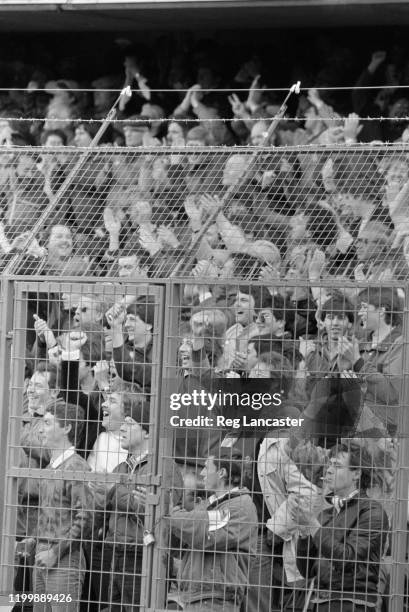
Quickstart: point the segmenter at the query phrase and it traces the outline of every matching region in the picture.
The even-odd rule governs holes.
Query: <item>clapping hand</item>
[[[51,549],[43,551],[36,554],[35,559],[35,565],[38,569],[43,570],[51,569],[57,565],[58,558],[55,552]]]
[[[236,370],[245,370],[247,366],[247,356],[246,354],[242,352],[236,351],[234,355],[234,357],[231,363],[231,367],[235,369]]]
[[[297,525],[305,527],[311,526],[315,520],[315,515],[309,508],[308,501],[304,498],[296,496],[289,496],[287,503],[287,507],[289,515],[294,523]]]
[[[267,286],[270,286],[271,288],[275,288],[276,283],[280,281],[280,270],[279,265],[273,266],[272,264],[266,263],[262,268],[259,275],[259,280],[265,282]]]
[[[207,260],[200,260],[194,267],[192,271],[192,276],[196,278],[210,278],[214,279],[218,278],[218,270],[216,266],[211,262]]]
[[[358,340],[354,336],[351,340],[344,336],[338,339],[338,355],[339,369],[340,371],[347,370],[353,368],[354,364],[360,359],[360,353],[359,344]]]
[[[147,494],[146,487],[141,486],[137,486],[132,492],[132,494],[135,505],[139,505],[144,506],[146,505]]]
[[[163,225],[158,228],[157,232],[157,236],[160,241],[163,245],[168,245],[174,248],[178,247],[179,243],[173,230],[169,227]]]

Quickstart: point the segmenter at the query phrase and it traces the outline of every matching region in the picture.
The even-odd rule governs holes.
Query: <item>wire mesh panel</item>
[[[96,283],[88,278],[80,281],[45,280],[17,281],[14,294],[7,279],[6,319],[13,332],[6,460],[5,506],[1,547],[1,591],[10,594],[10,602],[43,610],[55,605],[90,611],[120,606],[128,610],[230,610],[236,612],[360,607],[395,612],[407,605],[407,568],[409,339],[407,286],[389,281],[376,284],[335,281],[328,283],[240,281],[171,281],[161,284],[109,281]]]
[[[128,276],[138,279],[177,276],[233,277],[270,281],[298,278],[313,280],[338,277],[359,281],[402,280],[407,279],[408,219],[406,208],[409,172],[406,144],[377,145],[274,147],[204,147],[198,145],[181,148],[101,147],[93,149],[63,148],[12,148],[2,153],[2,221],[0,229],[1,267],[11,272],[25,274]]]
[[[10,593],[10,602],[43,610],[55,606],[65,609],[97,609],[124,605],[139,610],[148,603],[151,556],[149,536],[154,531],[155,489],[162,483],[156,474],[156,445],[160,380],[164,296],[162,288],[142,285],[48,282],[19,282],[16,288],[14,333],[8,442],[3,448],[7,469],[1,567],[2,592]]]
[[[258,611],[262,610],[371,609],[401,610],[408,587],[405,571],[407,566],[408,446],[407,388],[408,324],[403,288],[393,284],[332,287],[291,282],[270,289],[260,283],[238,283],[231,279],[225,284],[215,283],[211,288],[198,279],[199,297],[192,292],[192,284],[172,284],[168,304],[164,369],[160,463],[183,474],[183,496],[166,512],[168,528],[156,545],[157,567],[164,556],[168,559],[168,572],[154,570],[151,609]]]

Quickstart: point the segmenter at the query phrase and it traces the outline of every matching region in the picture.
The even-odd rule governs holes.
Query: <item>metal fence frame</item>
[[[99,281],[94,278],[47,279],[39,277],[27,280],[27,277],[10,276],[2,278],[1,287],[0,316],[0,386],[2,397],[2,410],[0,418],[0,444],[10,458],[7,462],[0,461],[0,523],[2,527],[0,553],[0,605],[10,605],[9,595],[12,591],[14,568],[8,564],[14,557],[12,538],[6,535],[15,533],[16,516],[6,510],[6,501],[15,505],[17,498],[17,478],[27,475],[27,470],[16,468],[11,459],[18,449],[11,447],[17,439],[17,420],[9,417],[18,414],[15,410],[21,403],[23,392],[25,341],[25,314],[24,295],[30,290],[48,290],[58,282],[59,291],[62,285],[92,285]],[[153,399],[150,419],[153,423],[152,448],[153,453],[152,474],[145,484],[151,487],[148,497],[147,526],[154,532],[162,507],[159,494],[161,483],[161,460],[166,454],[166,436],[162,436],[166,416],[169,408],[166,404],[168,375],[173,370],[177,343],[177,313],[182,297],[181,286],[187,279],[160,279],[143,283],[126,281],[126,287],[140,294],[147,289],[161,301],[155,308],[156,338],[153,351],[153,359],[152,394]],[[393,567],[391,574],[389,612],[401,612],[403,607],[404,582],[407,575],[406,557],[407,517],[409,470],[409,285],[404,285],[405,299],[403,318],[403,334],[404,340],[399,428],[400,434],[396,480],[393,528],[391,539]],[[142,595],[146,605],[141,607],[147,612],[161,612],[165,591],[165,576],[160,547],[153,545],[146,547],[142,575]],[[309,284],[304,281],[295,281],[279,285],[305,286]],[[387,282],[382,285],[403,289],[403,283]],[[236,284],[245,285],[263,284],[235,280]],[[105,278],[104,281],[111,281],[118,286],[118,279]],[[206,283],[194,278],[194,284]],[[97,474],[90,479],[99,480]],[[356,282],[349,285],[357,288]],[[366,287],[375,285],[366,283]],[[322,283],[322,288],[329,285]]]

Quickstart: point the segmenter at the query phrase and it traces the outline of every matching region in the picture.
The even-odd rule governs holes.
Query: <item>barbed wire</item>
[[[204,119],[198,118],[168,117],[157,119],[152,119],[148,117],[136,118],[113,119],[112,123],[122,123],[135,124],[183,122],[190,123],[198,123],[227,122],[238,121],[247,122],[272,121],[275,117],[270,117],[261,116],[257,117],[249,117],[241,118],[237,117],[223,118],[208,118]],[[66,123],[102,123],[107,119],[103,118],[72,118],[32,117],[1,117],[0,121],[25,122],[43,122],[48,121]],[[359,117],[359,121],[409,121],[409,116],[402,116],[386,117],[382,116],[376,117],[371,117]],[[335,121],[339,122],[348,118],[348,116],[328,117],[317,116],[312,118],[308,117],[308,121],[327,121],[325,122]],[[307,120],[305,116],[286,117],[280,121],[297,121],[299,122]]]
[[[108,88],[65,88],[60,87],[54,88],[45,88],[27,89],[27,87],[15,88],[17,87],[0,87],[0,92],[25,92],[29,94],[42,92],[46,93],[62,91],[90,93],[100,92],[107,93],[119,93],[123,90],[119,88],[112,89]],[[392,90],[399,89],[409,89],[409,85],[400,85],[385,84],[381,85],[357,86],[356,85],[348,86],[340,86],[318,87],[313,85],[301,87],[299,92],[307,92],[312,89],[319,91],[336,91],[369,90],[388,89]],[[238,88],[231,87],[229,88],[201,88],[198,92],[205,93],[254,92],[288,92],[288,87],[260,87]],[[185,88],[152,88],[146,85],[150,92],[155,93],[186,93],[192,89],[192,86]],[[136,93],[141,93],[136,88],[132,90]]]
[[[72,144],[47,147],[40,145],[13,145],[9,147],[19,153],[36,151],[42,154],[65,153],[76,153],[84,151],[119,155],[123,153],[141,153],[141,150],[164,155],[194,154],[207,153],[214,151],[229,151],[246,154],[251,150],[257,149],[263,152],[299,152],[305,150],[310,153],[316,151],[335,151],[348,149],[349,152],[356,150],[368,149],[383,150],[395,149],[402,153],[409,152],[409,143],[403,142],[385,142],[381,141],[363,142],[352,142],[348,145],[343,141],[328,145],[315,142],[297,144],[269,145],[262,147],[250,144],[208,145],[198,146],[189,144],[174,146],[168,143],[155,143],[141,146],[119,145],[111,143],[101,143],[93,147],[81,146],[76,146]],[[7,145],[0,145],[0,153],[7,148]]]

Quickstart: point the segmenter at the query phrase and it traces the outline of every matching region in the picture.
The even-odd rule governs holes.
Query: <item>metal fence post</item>
[[[178,341],[178,319],[181,300],[180,295],[181,285],[172,282],[166,285],[164,327],[167,332],[163,336],[161,393],[160,409],[158,425],[157,467],[159,474],[162,470],[163,462],[172,456],[172,443],[166,423],[169,407],[166,402],[172,387],[172,375],[174,375]],[[151,598],[149,612],[159,612],[166,607],[167,578],[165,558],[165,549],[168,543],[164,530],[159,530],[160,540],[155,544],[154,551],[151,590]],[[156,523],[164,513],[163,496],[157,510]]]
[[[12,342],[13,314],[13,301],[14,283],[7,277],[3,277],[1,281],[0,322],[0,381],[1,399],[0,432],[0,441],[1,447],[6,454],[8,445],[8,430],[10,406],[9,395],[10,397],[10,371]],[[5,555],[5,535],[7,532],[5,506],[7,497],[6,474],[6,467],[7,463],[4,460],[0,462],[0,516],[1,540],[0,551],[1,557],[0,564],[0,568],[5,566],[7,562]],[[9,603],[6,592],[9,588],[10,584],[6,576],[6,572],[0,571],[0,605]],[[2,601],[7,596],[7,601]]]
[[[25,356],[26,303],[23,297],[23,290],[16,285],[14,281],[5,280],[4,305],[6,312],[1,313],[7,315],[1,320],[2,338],[5,333],[6,342],[2,342],[0,361],[2,368],[3,383],[1,387],[3,395],[3,419],[6,419],[5,427],[1,432],[1,440],[6,451],[4,460],[1,464],[0,470],[4,472],[4,498],[2,524],[2,533],[0,565],[0,593],[5,594],[12,593],[15,568],[13,562],[16,527],[17,493],[18,482],[16,478],[9,476],[9,468],[18,465],[18,428],[20,423],[16,417],[22,409]],[[10,507],[15,510],[10,513]]]
[[[407,539],[408,505],[409,452],[409,287],[408,284],[405,288],[405,300],[403,326],[403,348],[402,381],[398,427],[399,436],[396,479],[395,501],[393,523],[393,529],[391,539],[391,550],[393,562],[390,580],[390,595],[389,612],[401,612],[403,608],[405,578],[408,574],[407,565]]]
[[[158,462],[158,442],[160,434],[161,382],[163,361],[162,356],[164,321],[164,306],[166,298],[164,288],[155,286],[149,286],[149,294],[154,295],[158,299],[155,305],[154,324],[154,336],[152,358],[152,371],[150,405],[150,424],[151,466],[152,476],[150,488],[152,503],[148,503],[145,521],[145,529],[154,534],[157,521],[157,509],[156,500],[158,495],[152,492],[152,486],[159,493],[163,483],[157,476],[160,469]],[[153,545],[149,545],[144,548],[141,587],[141,610],[149,610],[155,571],[153,570],[155,553]]]

